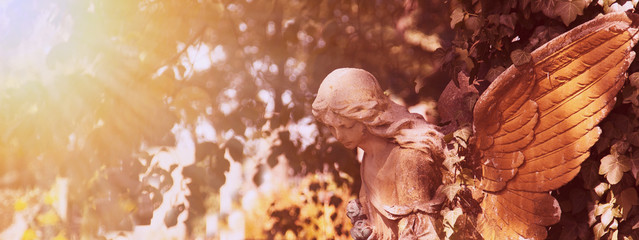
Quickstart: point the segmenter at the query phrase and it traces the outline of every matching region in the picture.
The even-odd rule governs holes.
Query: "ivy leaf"
[[[639,106],[639,89],[627,88],[627,91],[625,88],[623,92],[623,102],[624,104],[631,103],[634,105],[632,106]]]
[[[455,168],[455,164],[456,164],[464,160],[465,157],[463,156],[458,156],[455,154],[449,154],[451,155],[447,155],[445,161],[444,159],[443,165],[451,172],[453,172]]]
[[[595,236],[595,239],[600,239],[603,235],[607,233],[607,231],[601,222],[599,223],[598,223],[593,227],[593,231]]]
[[[618,232],[619,223],[617,219],[614,219],[610,226],[608,227],[611,229],[615,229],[615,232],[613,232],[613,236],[615,236],[615,233]],[[612,237],[614,238],[610,238],[613,239],[619,239],[616,237]]]
[[[608,155],[601,159],[601,164],[599,170],[599,175],[604,175],[610,184],[615,184],[619,183],[623,176],[623,173],[630,170],[630,162],[628,157],[622,155],[618,156]]]
[[[517,49],[512,52],[511,51],[510,57],[514,65],[517,67],[527,64],[532,62],[532,58],[531,54],[525,51],[520,49]]]
[[[460,71],[456,78],[455,78],[449,82],[439,98],[437,105],[439,110],[440,118],[442,122],[451,122],[441,130],[448,133],[456,130],[465,124],[470,124],[472,121],[472,110],[479,94],[477,88],[471,83],[468,75],[462,71]],[[446,140],[448,141],[452,140],[453,134],[451,138]]]
[[[612,209],[613,217],[615,218],[620,218],[622,217],[622,215],[621,211],[619,207],[616,207]],[[615,219],[615,221],[616,223],[616,219]]]
[[[551,18],[556,17],[557,12],[555,9],[558,0],[540,0],[536,1],[531,1],[531,8],[532,12],[537,12],[541,11],[547,16]]]
[[[499,18],[500,24],[505,26],[513,30],[515,29],[515,24],[517,21],[517,15],[516,13],[513,13],[509,14],[503,14],[499,16]]]
[[[471,131],[470,127],[463,127],[463,128],[456,130],[453,134],[454,137],[459,140],[457,142],[464,148],[468,148],[467,143],[469,139],[472,134],[472,129]]]
[[[474,16],[470,16],[469,18],[464,21],[464,22],[466,29],[470,30],[474,32],[479,31],[481,28],[483,23],[480,19],[479,17]]]
[[[598,173],[599,163],[594,161],[595,160],[587,160],[582,163],[580,174],[583,179],[584,183],[583,185],[585,189],[590,189],[596,186],[600,183],[600,178]]]
[[[596,206],[594,210],[594,214],[595,216],[599,216],[603,214],[605,212],[613,207],[613,203],[606,203],[604,204],[600,204]]]
[[[618,199],[619,205],[621,206],[622,216],[621,216],[624,221],[627,218],[630,211],[633,205],[639,205],[639,197],[637,196],[637,192],[635,188],[631,187],[622,191],[619,198]]]
[[[458,207],[452,210],[444,209],[446,210],[442,211],[444,216],[444,224],[449,224],[448,226],[454,227],[455,226],[455,222],[457,222],[457,218],[463,214],[462,208]]]
[[[621,155],[625,154],[628,149],[630,145],[628,142],[624,141],[617,141],[612,145],[610,149],[612,154],[617,153],[616,155]]]
[[[632,86],[636,88],[639,88],[639,72],[634,72],[636,73],[632,73],[629,77],[629,81]]]
[[[631,172],[634,178],[637,179],[639,172],[639,150],[636,150],[631,156],[630,160]]]
[[[555,14],[561,17],[563,23],[567,26],[576,19],[577,16],[583,14],[583,10],[586,6],[586,0],[562,0],[557,3],[555,10]]]
[[[600,197],[604,195],[606,191],[610,188],[610,185],[607,183],[601,182],[603,183],[599,183],[594,189],[595,193]]]
[[[452,12],[451,17],[450,27],[454,29],[456,25],[462,21],[464,17],[464,13],[462,9],[461,8],[457,8]]]
[[[607,208],[603,213],[601,216],[601,223],[602,223],[604,227],[606,227],[611,223],[614,218],[613,215],[612,208]]]
[[[628,140],[629,143],[634,146],[637,147],[639,146],[639,132],[632,132],[627,136]],[[639,94],[636,96],[638,97],[637,100],[639,100]],[[639,107],[639,103],[638,101],[638,105]]]
[[[588,221],[586,222],[588,227],[593,226],[597,221],[595,213],[597,211],[598,207],[598,205],[592,202],[588,202],[588,212],[587,217],[588,215]]]
[[[452,202],[454,198],[460,190],[461,188],[460,183],[452,183],[454,184],[449,184],[444,186],[442,190],[442,192],[446,195],[448,200]]]

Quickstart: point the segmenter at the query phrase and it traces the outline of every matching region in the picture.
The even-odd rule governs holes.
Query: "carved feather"
[[[487,193],[481,205],[483,213],[479,216],[479,231],[485,239],[517,239],[522,238],[543,239],[547,236],[546,227],[559,221],[561,214],[557,201],[549,193],[572,180],[580,170],[580,165],[589,155],[589,150],[598,139],[601,131],[596,125],[612,110],[616,95],[622,87],[626,78],[626,71],[635,56],[632,48],[638,40],[636,15],[627,13],[615,13],[597,17],[552,40],[532,53],[532,62],[517,67],[511,66],[497,78],[478,100],[474,110],[475,149],[479,152],[482,174],[479,187]]]

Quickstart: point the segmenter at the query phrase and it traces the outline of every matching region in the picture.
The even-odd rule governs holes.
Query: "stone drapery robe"
[[[360,201],[368,216],[368,224],[375,229],[373,234],[376,239],[440,239],[441,227],[441,220],[438,220],[438,209],[433,209],[433,205],[441,202],[440,198],[434,199],[438,188],[441,184],[441,175],[432,158],[427,154],[421,151],[395,146],[391,151],[386,159],[377,159],[367,158],[366,153],[361,166],[362,178],[362,187],[360,191]]]

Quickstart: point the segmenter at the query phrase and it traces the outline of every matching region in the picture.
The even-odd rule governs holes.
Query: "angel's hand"
[[[354,240],[365,240],[374,239],[373,234],[373,229],[368,223],[368,221],[364,220],[360,220],[356,222],[355,222],[353,227],[350,232]]]
[[[347,206],[347,215],[351,221],[354,225],[357,221],[362,220],[367,218],[363,208],[358,199],[354,199],[350,201],[349,202]]]

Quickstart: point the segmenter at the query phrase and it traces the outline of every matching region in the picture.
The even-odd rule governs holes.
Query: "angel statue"
[[[423,236],[428,239],[437,238],[440,231],[438,226],[436,205],[433,201],[436,190],[441,183],[440,171],[435,167],[443,161],[443,136],[419,115],[409,113],[406,108],[391,101],[382,91],[376,79],[369,73],[361,69],[336,69],[326,77],[319,88],[317,97],[312,106],[314,115],[322,122],[329,126],[334,136],[348,148],[360,147],[365,153],[361,166],[362,186],[359,197],[362,208],[367,210],[367,221],[374,230],[373,235],[380,239],[393,239],[405,236]]]
[[[511,66],[498,77],[479,98],[473,110],[473,136],[470,141],[473,159],[469,162],[478,164],[479,173],[474,187],[482,192],[477,230],[486,239],[544,239],[547,235],[547,227],[560,221],[561,210],[557,201],[550,193],[573,179],[580,170],[580,165],[589,155],[589,150],[599,138],[601,131],[597,125],[610,112],[616,101],[615,97],[624,84],[627,75],[626,71],[636,54],[631,50],[638,40],[638,15],[630,13],[613,13],[600,16],[561,35],[532,52],[528,61]],[[322,82],[312,106],[314,116],[330,128],[333,135],[348,148],[360,147],[365,153],[360,167],[362,184],[358,201],[349,202],[348,215],[355,224],[350,234],[356,239],[441,239],[442,221],[438,213],[442,198],[438,190],[442,183],[440,168],[443,159],[444,145],[442,134],[419,115],[409,113],[404,107],[394,103],[385,95],[374,77],[364,70],[347,68],[334,70]]]

